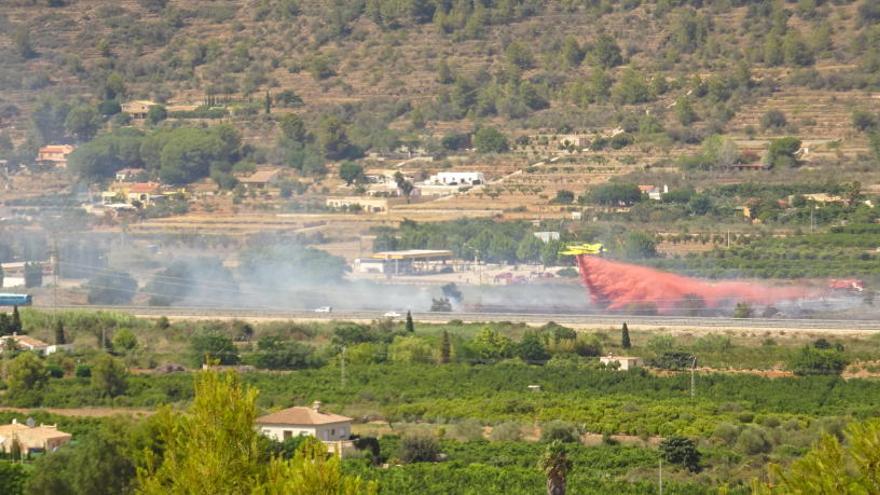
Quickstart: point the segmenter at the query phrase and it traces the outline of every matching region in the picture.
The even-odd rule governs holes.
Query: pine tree
[[[408,311],[406,316],[406,320],[405,325],[406,331],[411,333],[414,332],[414,324],[413,319],[411,313],[411,311]]]
[[[66,344],[66,340],[63,323],[60,319],[57,319],[55,327],[55,345],[62,345]]]
[[[621,340],[622,338],[621,344],[622,348],[627,349],[631,348],[632,346],[629,334],[627,323],[624,322],[622,329]]]
[[[265,98],[265,112],[267,115],[271,113],[271,100],[270,95],[268,91],[266,91]]]
[[[450,338],[448,332],[444,330],[442,335],[441,346],[441,354],[440,359],[441,363],[445,364],[450,362],[451,358],[451,345]]]
[[[14,333],[22,334],[23,332],[21,320],[17,305],[13,307],[11,331]]]

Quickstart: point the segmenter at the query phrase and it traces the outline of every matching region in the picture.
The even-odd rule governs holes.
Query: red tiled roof
[[[292,407],[257,418],[256,423],[261,424],[306,425],[320,425],[346,422],[350,422],[352,418],[330,413],[323,413],[309,407]]]

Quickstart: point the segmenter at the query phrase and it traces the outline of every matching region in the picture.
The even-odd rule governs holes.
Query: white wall
[[[286,425],[262,425],[259,427],[262,434],[277,441],[283,441],[285,437],[285,432],[289,432],[289,436],[313,436],[323,441],[332,441],[348,439],[351,433],[351,427],[350,423],[339,423],[335,424],[316,426]]]

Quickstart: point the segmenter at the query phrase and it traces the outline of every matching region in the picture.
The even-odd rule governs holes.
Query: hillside
[[[39,98],[50,93],[97,103],[108,95],[120,100],[146,99],[192,109],[211,95],[226,100],[255,102],[235,106],[233,120],[256,145],[272,134],[272,120],[256,118],[265,95],[297,94],[303,107],[278,108],[275,114],[293,111],[312,117],[328,112],[340,113],[352,127],[352,139],[364,149],[389,149],[401,140],[438,138],[454,129],[469,130],[484,120],[506,128],[514,136],[546,131],[596,131],[615,128],[632,116],[651,114],[669,137],[647,140],[665,150],[689,145],[716,131],[749,143],[773,133],[760,125],[760,115],[768,108],[781,108],[802,139],[819,142],[838,141],[845,155],[866,150],[866,139],[850,126],[852,110],[877,104],[878,12],[877,0],[841,4],[748,2],[691,6],[674,2],[540,2],[516,0],[478,3],[456,2],[445,11],[429,1],[337,1],[333,8],[311,1],[182,1],[150,0],[103,2],[73,0],[40,2],[11,0],[0,11],[0,48],[3,54],[0,82],[3,132],[18,144],[28,137],[28,122]]]

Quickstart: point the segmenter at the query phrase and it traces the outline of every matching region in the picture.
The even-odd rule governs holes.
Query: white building
[[[619,370],[624,370],[624,371],[640,367],[643,363],[641,358],[637,357],[608,355],[600,358],[600,362],[604,365],[609,366],[607,365],[617,364]]]
[[[477,185],[486,183],[483,173],[479,172],[440,172],[432,176],[426,181],[430,184],[443,185]]]
[[[551,241],[556,241],[560,240],[560,233],[556,231],[547,231],[543,232],[535,232],[532,234],[546,244]]]
[[[324,442],[332,442],[348,440],[351,434],[351,426],[352,418],[320,411],[320,402],[316,402],[310,407],[293,407],[263,416],[256,420],[260,433],[279,442],[297,436],[312,436]]]

